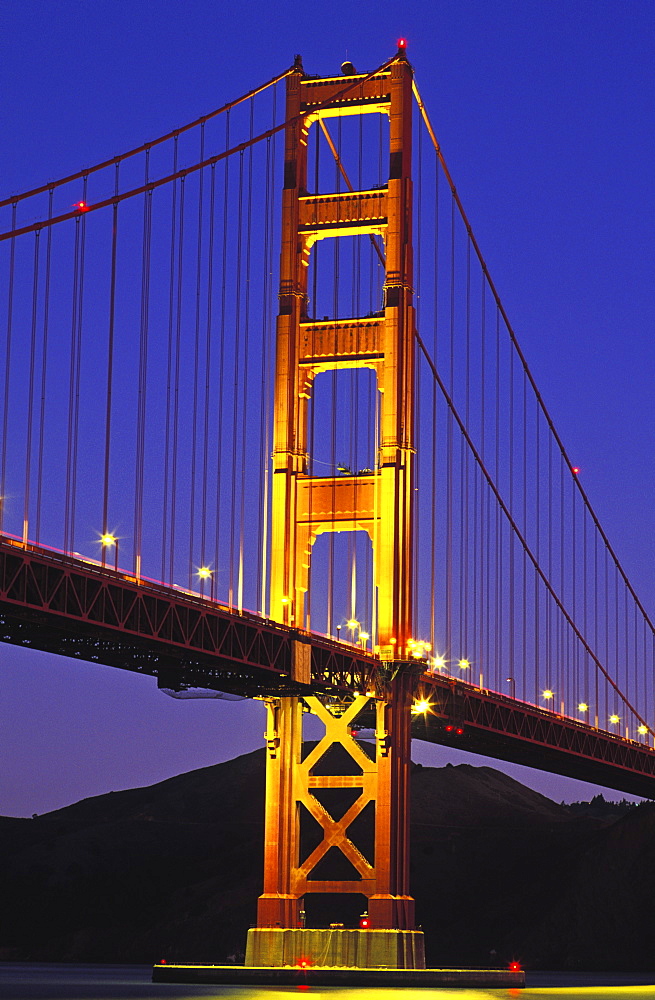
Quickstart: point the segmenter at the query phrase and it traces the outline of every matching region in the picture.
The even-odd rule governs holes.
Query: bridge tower
[[[313,964],[405,967],[424,967],[422,932],[415,931],[414,902],[409,893],[409,822],[410,710],[414,672],[409,664],[412,614],[412,555],[414,312],[412,300],[412,197],[411,164],[412,70],[402,49],[380,72],[318,79],[306,77],[299,58],[287,81],[287,91],[281,263],[275,387],[270,598],[271,618],[303,628],[313,542],[320,532],[366,530],[372,542],[377,615],[376,651],[384,662],[376,692],[360,692],[347,706],[311,695],[268,700],[264,891],[258,902],[258,926],[249,932],[246,965],[294,965],[304,959]],[[375,469],[367,474],[320,477],[308,475],[308,405],[317,373],[355,367],[374,369],[379,393],[378,455]],[[385,188],[339,193],[307,193],[308,136],[321,119],[374,113],[388,115],[390,127],[389,178]],[[319,320],[308,315],[308,264],[316,241],[363,234],[383,239],[385,264],[384,309],[378,316]],[[367,898],[369,929],[320,931],[304,926],[304,899],[310,893],[359,894]],[[371,802],[374,810],[374,848],[369,858],[349,837],[349,828]],[[304,760],[302,746],[302,715],[309,709],[323,721],[326,734]],[[352,725],[364,713],[376,726],[375,760],[369,758],[352,736]],[[360,794],[341,817],[330,815],[321,789],[360,789]],[[305,858],[301,857],[300,818],[303,808],[319,825],[323,840]],[[310,684],[309,647],[296,642],[299,652],[291,674],[297,683]],[[320,864],[335,848],[352,877],[321,876]],[[325,755],[336,745],[351,765],[331,774]]]

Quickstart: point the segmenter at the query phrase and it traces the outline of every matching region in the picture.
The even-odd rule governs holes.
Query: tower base
[[[273,968],[296,967],[306,968],[425,969],[424,936],[422,931],[383,929],[350,929],[252,928],[248,931],[245,961],[245,967]]]

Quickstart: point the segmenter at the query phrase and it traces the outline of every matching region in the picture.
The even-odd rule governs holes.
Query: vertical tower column
[[[377,75],[306,80],[299,64],[288,78],[280,278],[274,412],[270,617],[302,628],[305,624],[304,596],[308,588],[312,543],[319,532],[366,530],[372,540],[377,601],[377,650],[384,659],[404,659],[412,629],[412,556],[414,331],[412,237],[411,128],[412,116],[412,69],[403,54]],[[380,403],[376,468],[367,476],[307,476],[307,405],[317,372],[366,366],[376,372]],[[386,254],[383,316],[318,321],[307,316],[307,267],[311,250],[318,240],[365,234],[383,237]],[[384,113],[390,120],[389,178],[386,188],[342,193],[307,193],[307,143],[310,126],[322,118]]]
[[[304,895],[315,892],[358,893],[367,896],[372,929],[388,932],[382,965],[422,966],[422,935],[414,931],[414,902],[409,893],[409,824],[410,712],[413,672],[406,662],[412,626],[414,312],[412,298],[412,196],[411,167],[412,69],[401,52],[380,73],[321,79],[305,78],[299,60],[287,80],[286,131],[274,416],[270,617],[298,628],[305,625],[304,596],[308,588],[312,545],[319,532],[366,530],[372,540],[377,604],[376,651],[385,662],[386,681],[376,693],[358,694],[343,711],[308,693],[303,702],[322,720],[326,732],[318,747],[302,761],[302,706],[297,698],[271,699],[268,706],[265,877],[258,910],[258,928],[249,933],[250,960],[269,964],[290,964],[289,936],[276,936],[277,929],[299,932]],[[378,451],[375,468],[364,475],[308,476],[307,407],[317,373],[348,367],[369,367],[376,372],[379,395]],[[385,188],[333,193],[307,192],[307,143],[310,127],[322,118],[366,114],[388,114],[390,123],[389,178]],[[319,320],[307,315],[307,265],[317,240],[364,234],[384,238],[385,254],[383,315]],[[374,857],[365,858],[349,838],[348,827],[370,802],[375,808]],[[340,820],[329,815],[314,792],[320,788],[361,788],[353,805]],[[320,881],[312,871],[334,847],[349,861],[354,874],[350,880]],[[354,740],[350,726],[358,714],[375,712],[376,758],[371,761]],[[323,829],[324,840],[307,859],[300,856],[300,808],[305,808]],[[317,763],[335,743],[353,760],[353,774],[327,776]]]
[[[384,290],[384,357],[379,375],[382,398],[380,423],[378,544],[375,548],[378,600],[378,644],[382,656],[389,659],[404,658],[412,629],[413,536],[411,510],[413,496],[414,314],[413,303],[411,140],[412,106],[412,77],[410,65],[403,59],[392,64],[390,84],[390,160],[387,192],[386,275]]]

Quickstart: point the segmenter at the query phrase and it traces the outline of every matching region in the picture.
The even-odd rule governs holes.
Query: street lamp
[[[554,692],[549,689],[545,689],[542,693],[543,699],[547,702],[552,702],[554,698]],[[554,707],[550,704],[551,709]]]
[[[514,677],[507,677],[506,682],[511,685],[511,696],[515,701],[516,695],[515,689],[516,687],[516,682]]]
[[[355,631],[360,629],[360,623],[356,619],[352,618],[346,622],[346,627],[351,631],[350,641],[354,643],[355,641]]]
[[[103,533],[100,538],[100,542],[102,546],[102,566],[106,566],[106,549],[109,548],[114,547],[114,556],[115,554],[114,567],[116,572],[118,568],[118,538],[111,533]]]
[[[208,579],[211,581],[210,588],[210,599],[213,600],[214,594],[214,576],[212,570],[206,566],[202,566],[198,568],[197,573],[201,583],[201,594],[203,594],[203,587],[204,581]]]

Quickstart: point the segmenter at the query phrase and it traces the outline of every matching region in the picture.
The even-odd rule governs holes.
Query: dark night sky
[[[0,0],[1,188],[4,197],[95,163],[200,116],[281,71],[301,52],[307,73],[334,74],[347,55],[361,71],[372,69],[394,53],[398,36],[408,38],[408,53],[460,195],[524,351],[570,455],[580,467],[585,489],[647,610],[655,613],[655,493],[653,391],[655,368],[655,202],[652,165],[655,160],[655,7],[651,0],[439,0],[266,4],[117,0]],[[153,679],[0,645],[0,814],[21,816],[46,811],[109,790],[146,784],[260,747],[265,718],[260,703],[175,702],[158,692]],[[508,766],[508,772],[559,801],[590,797],[593,786]],[[415,744],[415,759],[438,765],[458,758],[441,749]]]

